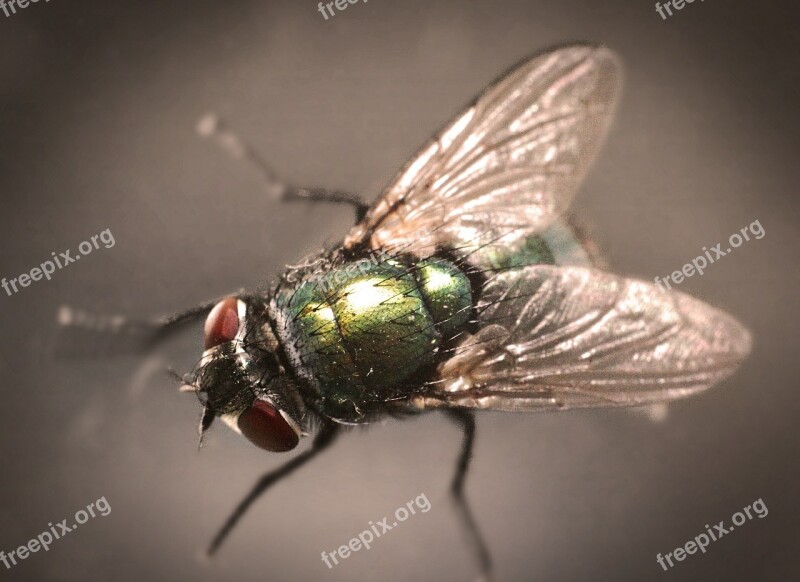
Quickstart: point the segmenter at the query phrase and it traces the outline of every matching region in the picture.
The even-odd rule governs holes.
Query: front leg
[[[255,501],[268,489],[306,463],[330,446],[339,432],[340,425],[327,420],[315,438],[310,449],[292,459],[282,466],[263,475],[249,493],[237,506],[213,539],[207,551],[207,555],[211,556],[217,551],[233,529]]]
[[[181,330],[186,326],[200,320],[209,313],[218,302],[232,294],[228,294],[174,315],[153,319],[132,319],[121,315],[109,316],[97,315],[67,306],[61,306],[57,316],[59,328],[54,346],[54,353],[59,356],[69,356],[73,357],[141,353],[152,349]],[[244,293],[241,289],[233,294]]]

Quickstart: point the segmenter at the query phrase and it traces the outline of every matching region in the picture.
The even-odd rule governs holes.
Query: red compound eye
[[[209,349],[224,343],[232,341],[235,337],[239,328],[238,301],[235,297],[229,297],[218,303],[212,310],[207,317],[204,329],[205,339],[204,341],[205,349]]]
[[[283,417],[280,412],[268,403],[261,400],[256,400],[253,405],[244,411],[238,418],[238,426],[244,436],[258,447],[273,452],[283,452],[288,451],[296,447],[299,441],[299,437],[297,433]]]

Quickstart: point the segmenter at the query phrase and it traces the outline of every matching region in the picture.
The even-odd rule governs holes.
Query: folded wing
[[[528,236],[543,231],[565,212],[596,153],[612,117],[621,84],[621,68],[615,55],[607,48],[581,45],[562,48],[530,59],[497,82],[420,150],[388,187],[364,219],[349,234],[345,241],[346,248],[365,246],[428,256],[442,245],[476,255],[475,263],[481,264],[479,249],[490,251],[492,247],[511,248]]]
[[[432,385],[421,403],[427,407],[448,406],[516,411],[639,405],[681,398],[706,389],[731,374],[750,353],[750,333],[734,318],[680,292],[662,292],[653,285],[588,268],[532,266],[493,275],[486,284],[478,305],[478,331],[463,341],[452,358],[440,365],[440,380]]]

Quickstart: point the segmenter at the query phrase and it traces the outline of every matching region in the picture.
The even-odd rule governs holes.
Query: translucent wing
[[[423,257],[432,254],[439,245],[473,252],[491,247],[511,248],[529,235],[543,231],[565,211],[590,164],[610,122],[620,88],[621,71],[614,53],[605,48],[592,46],[569,46],[532,58],[485,91],[476,102],[425,145],[393,181],[366,216],[345,238],[345,248],[366,247],[407,251]]]
[[[451,406],[515,411],[638,405],[685,397],[705,389],[731,374],[750,352],[750,333],[731,316],[679,292],[662,292],[653,285],[592,269],[573,267],[531,266],[493,275],[486,284],[478,304],[479,331],[462,342],[454,356],[439,367],[440,380],[418,404],[428,407]]]

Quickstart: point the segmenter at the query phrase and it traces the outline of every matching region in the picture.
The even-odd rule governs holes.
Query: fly
[[[277,482],[328,448],[343,428],[362,425],[389,415],[397,417],[438,410],[461,427],[464,438],[451,489],[483,577],[490,576],[491,558],[462,492],[475,438],[474,410],[525,412],[664,403],[703,391],[733,373],[750,352],[750,334],[735,318],[684,294],[606,272],[602,259],[569,212],[570,204],[611,122],[622,82],[618,58],[604,46],[572,45],[535,56],[504,75],[420,149],[370,207],[352,194],[285,185],[250,147],[212,116],[198,127],[236,157],[251,161],[263,176],[269,195],[277,200],[346,204],[355,208],[356,223],[339,246],[289,268],[267,292],[240,292],[155,322],[92,317],[65,309],[61,314],[65,330],[81,334],[113,331],[120,344],[159,338],[189,322],[205,316],[204,352],[197,369],[183,377],[183,390],[197,394],[203,405],[200,438],[217,418],[265,451],[282,452],[294,449],[305,435],[316,431],[311,448],[264,476],[233,512],[209,546],[213,554],[256,498]]]

